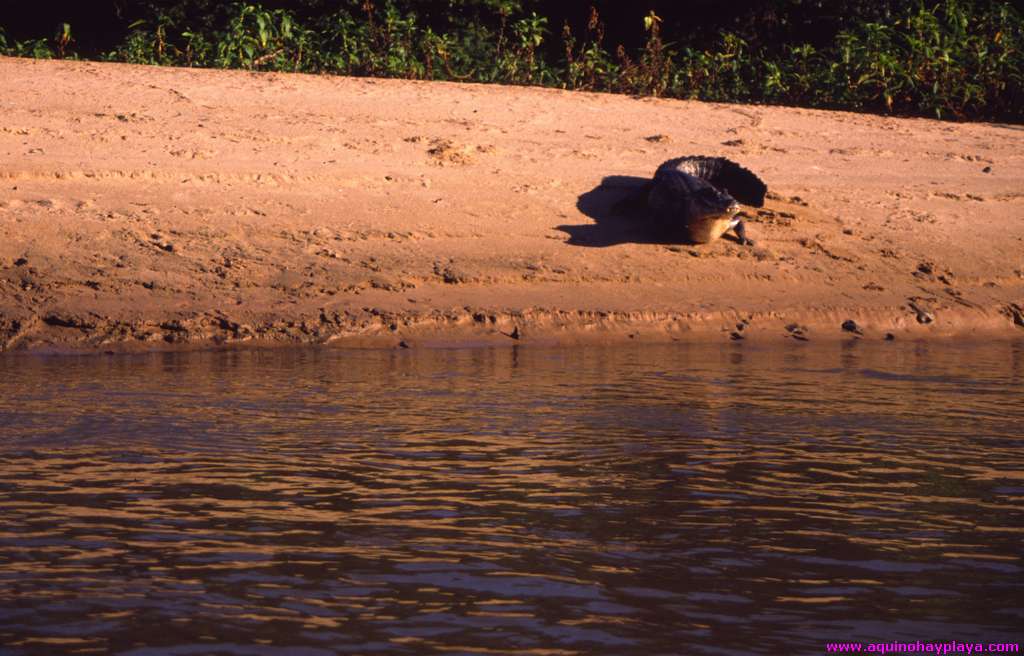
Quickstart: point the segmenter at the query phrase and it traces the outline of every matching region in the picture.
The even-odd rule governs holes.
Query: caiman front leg
[[[738,216],[734,218],[734,222],[732,227],[741,245],[754,246],[755,242],[747,237],[746,233],[745,224],[741,217]]]

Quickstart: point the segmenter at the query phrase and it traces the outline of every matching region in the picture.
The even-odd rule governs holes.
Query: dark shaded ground
[[[666,236],[657,231],[647,220],[642,192],[644,184],[650,179],[633,176],[614,175],[603,178],[599,185],[578,197],[576,206],[579,211],[597,222],[592,224],[562,225],[556,227],[570,236],[567,244],[594,247],[606,247],[626,243],[671,243]]]
[[[597,223],[573,225],[558,225],[557,229],[570,235],[567,243],[571,245],[602,248],[626,243],[643,244],[662,244],[666,245],[690,243],[650,221],[646,213],[644,186],[650,179],[633,176],[612,175],[604,177],[599,185],[578,197],[576,207],[583,214],[593,219]],[[729,232],[721,238],[738,243],[739,239]]]

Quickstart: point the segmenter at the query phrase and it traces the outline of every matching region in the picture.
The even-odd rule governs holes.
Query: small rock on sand
[[[849,320],[844,321],[841,326],[842,330],[860,335],[864,334],[863,332],[856,322],[851,319],[847,319]]]

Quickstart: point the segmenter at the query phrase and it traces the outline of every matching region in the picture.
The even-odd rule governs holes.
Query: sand
[[[727,342],[914,339],[998,339],[1024,336],[1024,134],[1021,126],[966,124],[778,107],[731,105],[500,86],[166,68],[0,58],[0,350],[127,350],[294,343],[400,347],[464,344],[560,344],[638,341]],[[726,237],[706,246],[660,243],[635,216],[613,214],[611,206],[667,158],[689,154],[722,155],[742,163],[766,180],[771,193],[764,209],[747,209],[751,248]]]

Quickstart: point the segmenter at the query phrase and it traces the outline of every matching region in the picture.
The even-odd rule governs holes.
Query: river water
[[[362,351],[300,349],[101,356],[0,356],[0,654],[538,654],[817,654],[830,642],[1020,642],[1024,632],[1024,343],[972,346],[863,342],[831,347],[797,344],[783,348],[665,346]]]

